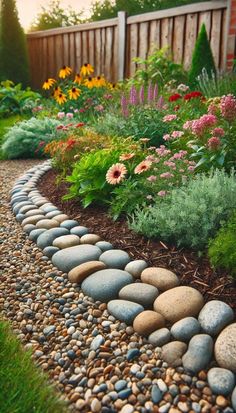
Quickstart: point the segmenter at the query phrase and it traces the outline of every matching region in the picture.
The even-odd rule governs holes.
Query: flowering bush
[[[236,207],[236,181],[234,173],[229,176],[223,171],[216,170],[209,175],[199,174],[179,188],[173,189],[168,196],[163,198],[156,196],[154,205],[151,207],[137,209],[132,219],[131,228],[136,231],[148,237],[154,237],[172,243],[189,248],[201,249],[206,246],[210,238],[214,236],[224,220],[228,219]]]

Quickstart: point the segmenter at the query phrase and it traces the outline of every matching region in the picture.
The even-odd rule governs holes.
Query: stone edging
[[[171,366],[183,365],[187,372],[196,374],[201,370],[212,367],[208,372],[208,381],[213,393],[228,396],[233,390],[232,399],[232,406],[236,411],[236,389],[235,385],[236,361],[236,325],[232,309],[222,301],[212,300],[204,305],[203,296],[193,287],[179,286],[179,278],[173,273],[163,268],[149,267],[145,261],[141,260],[131,261],[129,256],[125,251],[113,249],[112,245],[106,241],[102,241],[98,235],[89,233],[87,228],[79,225],[78,221],[70,219],[39,193],[37,189],[37,183],[41,176],[51,168],[50,161],[32,168],[17,180],[11,192],[11,206],[18,222],[22,223],[23,229],[57,268],[67,274],[71,283],[81,283],[82,291],[87,295],[91,296],[94,300],[108,303],[108,311],[115,317],[122,321],[132,325],[136,332],[147,337],[148,341],[160,351],[160,357]],[[212,361],[213,353],[219,367],[215,367],[216,362]]]

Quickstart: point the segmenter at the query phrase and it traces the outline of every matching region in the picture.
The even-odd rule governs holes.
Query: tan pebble
[[[220,395],[218,396],[217,396],[216,400],[216,404],[221,407],[226,407],[228,406],[228,402],[226,398]]]
[[[109,365],[105,367],[104,372],[105,375],[110,373],[110,372],[114,370],[114,366],[113,365]]]
[[[198,378],[201,380],[206,381],[207,379],[207,373],[203,370],[198,373]]]
[[[172,407],[171,407],[169,411],[169,413],[180,413],[181,411],[179,409]]]
[[[53,219],[43,219],[39,220],[36,224],[36,228],[42,228],[49,229],[58,227],[59,225],[58,221],[57,221]]]
[[[64,221],[69,219],[68,215],[64,214],[60,214],[54,217],[54,219],[60,223],[62,223]]]
[[[99,413],[101,410],[102,406],[100,401],[96,398],[92,400],[91,405],[91,411],[94,413]]]
[[[120,399],[118,399],[114,402],[114,406],[118,411],[122,409],[122,408],[126,403],[125,399],[124,401]]]
[[[99,236],[95,234],[86,234],[82,236],[80,240],[81,244],[95,244],[99,241],[101,240],[100,236]]]
[[[144,270],[141,274],[141,278],[142,282],[150,284],[156,287],[157,288],[161,291],[165,291],[178,286],[179,284],[179,278],[172,272],[164,268],[158,267],[151,267],[144,269]]]
[[[210,388],[208,387],[204,387],[202,391],[203,394],[208,396],[212,396],[212,392]]]
[[[85,400],[81,399],[78,399],[75,406],[78,410],[82,410],[86,405],[86,404]]]
[[[99,305],[99,308],[102,312],[103,311],[107,308],[107,304],[103,303]]]
[[[98,310],[99,309],[94,309],[92,313],[94,317],[98,318],[102,316],[102,311]]]
[[[134,320],[133,325],[134,331],[141,335],[147,336],[154,332],[154,331],[159,329],[165,326],[165,321],[164,317],[160,314],[159,315],[156,311],[146,310],[137,315],[135,319]]]
[[[99,261],[91,261],[79,265],[72,269],[68,274],[68,278],[70,282],[75,283],[82,283],[83,280],[87,277],[95,272],[106,268],[106,266],[103,262]]]

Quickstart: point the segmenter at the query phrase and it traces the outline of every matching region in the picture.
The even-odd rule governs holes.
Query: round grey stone
[[[53,228],[48,230],[47,230],[39,236],[37,240],[37,244],[39,248],[43,249],[48,246],[52,245],[53,242],[56,237],[57,239],[57,237],[69,234],[69,232],[67,229],[63,228]]]
[[[58,210],[56,210],[46,213],[46,218],[48,218],[48,219],[56,217],[58,215],[62,214],[62,212]]]
[[[151,285],[143,283],[132,283],[122,288],[119,293],[119,298],[126,300],[135,302],[141,304],[145,309],[152,308],[153,304],[159,293],[157,288]]]
[[[124,300],[113,300],[109,302],[107,307],[109,312],[115,317],[129,325],[133,323],[133,321],[137,315],[143,311],[144,311],[144,308],[139,304],[132,302]]]
[[[32,202],[28,201],[22,201],[22,202],[15,204],[13,209],[13,213],[16,215],[20,210],[23,206],[31,206],[32,204]]]
[[[104,269],[106,270],[101,270],[94,273],[86,278],[83,282],[81,286],[82,289],[85,294],[91,296],[95,300],[105,302],[107,302],[113,299],[117,298],[119,292],[121,288],[128,284],[132,282],[133,280],[132,276],[128,273],[124,271],[115,269]],[[90,247],[97,248],[99,247],[92,246],[88,246]]]
[[[142,260],[133,260],[128,263],[125,268],[125,271],[129,272],[132,276],[136,278],[140,278],[140,276],[142,272],[148,265],[146,261]]]
[[[51,211],[56,211],[58,210],[56,206],[52,205],[44,205],[46,206],[41,206],[40,209],[41,209],[46,213],[53,212]]]
[[[49,247],[45,247],[43,250],[43,254],[47,256],[49,258],[51,258],[55,253],[59,251],[59,248],[52,246],[47,246]]]
[[[233,406],[234,411],[236,411],[236,387],[235,387],[232,394],[231,398],[232,404],[232,408]]]
[[[117,249],[115,250],[109,250],[104,252],[100,257],[100,261],[104,262],[108,268],[113,268],[124,269],[124,268],[130,260],[129,254],[122,250]]]
[[[218,335],[222,329],[232,322],[234,319],[234,313],[231,307],[227,304],[221,301],[217,300],[213,300],[206,303],[200,312],[198,319],[200,324],[203,331],[208,334],[214,336]]]
[[[230,394],[232,392],[235,385],[235,378],[233,373],[229,370],[222,368],[216,367],[209,370],[207,376],[208,382],[213,393],[226,396]]]
[[[52,263],[60,270],[67,273],[73,268],[85,262],[97,260],[101,254],[101,250],[97,247],[93,245],[79,245],[64,249],[60,251],[53,255],[52,259]],[[40,237],[45,235],[43,233]]]
[[[198,334],[199,333],[201,328],[199,322],[193,317],[187,317],[183,319],[178,321],[172,326],[170,331],[171,331],[172,336],[177,340],[186,342],[190,340],[193,336]]]
[[[23,231],[27,233],[28,234],[29,234],[34,230],[36,229],[36,226],[32,224],[27,224],[23,227]]]
[[[213,341],[210,335],[203,334],[196,335],[190,340],[188,349],[186,353],[183,357],[183,365],[186,370],[190,372],[195,374],[202,370],[206,368],[210,362],[212,358],[213,350]]]
[[[170,331],[166,328],[162,328],[155,331],[149,335],[148,340],[154,347],[161,347],[170,341],[171,336]]]
[[[24,219],[25,217],[25,215],[20,213],[19,212],[16,216],[16,220],[21,223]]]
[[[87,228],[83,226],[74,226],[70,231],[70,233],[78,236],[81,237],[89,232],[88,228]]]
[[[29,235],[29,239],[35,242],[37,241],[37,239],[39,236],[40,235],[47,230],[45,229],[35,229],[31,231]],[[32,224],[27,224],[30,225]]]
[[[222,330],[216,340],[214,352],[215,352],[215,358],[217,362],[220,367],[228,369],[236,373],[236,323],[228,325],[223,331]]]
[[[111,243],[104,241],[98,241],[95,245],[100,248],[103,252],[106,251],[113,249],[113,245]]]
[[[69,230],[71,230],[73,227],[78,226],[78,221],[74,220],[67,220],[63,221],[60,225],[60,227],[65,228]]]
[[[93,350],[96,351],[105,341],[104,337],[100,334],[96,336],[91,343],[90,347],[92,351]]]

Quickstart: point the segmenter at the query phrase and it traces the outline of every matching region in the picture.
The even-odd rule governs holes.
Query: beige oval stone
[[[164,268],[158,267],[151,267],[144,269],[144,270],[141,274],[141,280],[146,283],[153,285],[161,291],[165,291],[178,286],[179,284],[179,279],[176,274]]]
[[[156,330],[161,328],[165,326],[165,320],[163,316],[154,311],[148,310],[142,312],[135,317],[133,324],[134,331],[141,335],[147,336],[149,335]]]
[[[182,358],[184,354],[187,350],[187,344],[179,341],[172,341],[172,342],[165,344],[162,348],[161,357],[169,366],[174,367],[180,366],[182,363]]]
[[[48,229],[55,228],[59,226],[59,222],[53,219],[43,219],[39,221],[36,224],[36,228],[43,228]]]
[[[28,224],[35,224],[39,221],[45,218],[44,215],[33,215],[35,216],[28,217],[23,220],[21,224],[23,227]]]
[[[220,367],[228,369],[236,373],[236,322],[226,327],[219,335],[215,343],[215,349],[214,349],[216,361]]]
[[[57,238],[53,241],[53,246],[58,248],[62,249],[78,245],[80,244],[80,239],[78,236],[71,234],[72,235],[67,235],[61,236]]]
[[[90,275],[97,271],[102,270],[106,268],[106,266],[103,262],[99,261],[90,261],[79,265],[72,269],[68,274],[68,279],[73,283],[82,283],[83,280]]]
[[[64,221],[69,219],[68,215],[64,214],[60,214],[52,218],[54,219],[60,223],[62,223]]]
[[[185,286],[179,286],[164,292],[159,296],[157,298],[154,303],[154,310],[159,313],[162,314],[165,319],[172,323],[174,323],[179,320],[186,317],[192,316],[194,317],[198,315],[200,311],[204,304],[204,300],[202,294],[197,290],[191,287]]]
[[[101,240],[100,236],[99,236],[96,234],[86,234],[82,236],[80,240],[81,244],[90,244],[94,245],[95,244],[99,241]]]
[[[44,214],[39,208],[37,209],[33,209],[29,211],[28,210],[25,214],[26,219],[28,217],[39,215],[44,215]]]

